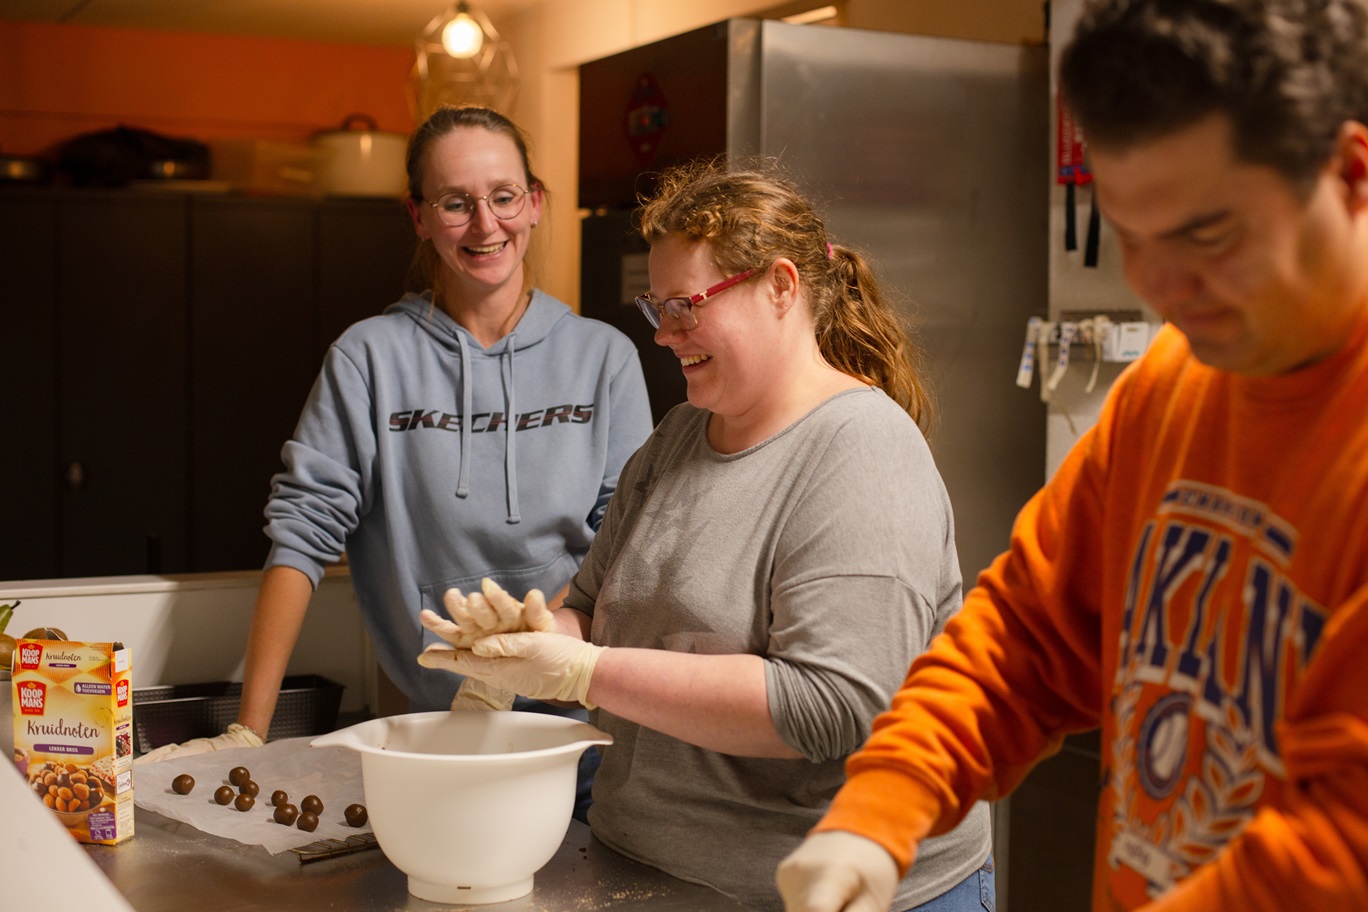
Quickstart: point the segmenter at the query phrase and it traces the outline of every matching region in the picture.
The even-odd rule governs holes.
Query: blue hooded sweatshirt
[[[284,471],[273,478],[265,531],[274,543],[265,566],[287,565],[305,573],[316,586],[326,565],[346,554],[362,616],[386,674],[409,696],[413,712],[448,708],[460,681],[454,674],[419,667],[415,657],[435,638],[418,624],[419,609],[430,608],[445,616],[441,595],[453,587],[469,593],[487,576],[520,599],[532,587],[552,597],[576,572],[597,530],[623,465],[651,431],[651,414],[636,347],[623,333],[606,324],[576,315],[562,302],[535,290],[528,308],[513,331],[487,350],[425,295],[407,295],[380,315],[351,326],[331,345],[292,438],[283,448]]]

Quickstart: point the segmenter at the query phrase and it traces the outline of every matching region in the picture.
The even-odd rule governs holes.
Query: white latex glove
[[[590,709],[596,708],[586,697],[596,660],[606,649],[564,634],[536,632],[520,632],[493,635],[480,639],[468,650],[455,650],[434,644],[419,655],[418,662],[425,667],[446,670],[481,680],[497,690],[511,691],[534,699],[578,702]]]
[[[468,649],[480,638],[499,633],[522,631],[553,631],[554,623],[542,592],[536,589],[529,590],[521,603],[489,578],[482,579],[482,592],[466,596],[458,589],[447,589],[442,601],[451,619],[447,620],[425,608],[420,614],[421,624],[457,649]]]
[[[888,912],[899,878],[897,865],[891,854],[876,842],[850,832],[826,831],[811,835],[780,863],[776,872],[776,882],[787,912]]]
[[[483,681],[468,677],[461,684],[450,706],[452,711],[504,711],[511,710],[516,697],[514,693],[497,689]]]
[[[167,744],[146,753],[135,759],[135,765],[156,762],[174,757],[185,757],[218,750],[245,747],[260,747],[264,743],[261,737],[253,730],[237,723],[231,723],[223,734],[210,738],[199,738],[180,743]]]

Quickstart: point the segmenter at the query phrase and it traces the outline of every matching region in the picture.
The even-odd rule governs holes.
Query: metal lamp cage
[[[452,5],[432,19],[416,43],[416,58],[408,80],[408,99],[415,122],[421,123],[442,105],[459,104],[482,104],[508,116],[517,97],[519,82],[518,70],[508,42],[503,39],[483,12],[463,2]],[[442,37],[445,26],[461,13],[470,16],[484,33],[484,41],[477,53],[468,58],[452,57],[443,46]]]

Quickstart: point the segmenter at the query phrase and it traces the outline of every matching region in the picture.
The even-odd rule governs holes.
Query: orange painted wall
[[[374,118],[380,130],[408,133],[413,127],[404,88],[413,59],[412,49],[126,29],[0,21],[0,153],[38,155],[74,135],[121,125],[205,141],[230,138],[256,138],[305,143],[316,131],[338,127],[350,113],[365,113]]]

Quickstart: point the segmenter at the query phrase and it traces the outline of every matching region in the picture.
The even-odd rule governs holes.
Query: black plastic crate
[[[210,682],[133,688],[135,743],[137,753],[142,754],[165,744],[218,735],[237,718],[242,686],[241,682]],[[320,675],[298,675],[284,678],[267,740],[324,734],[335,730],[344,685]]]

